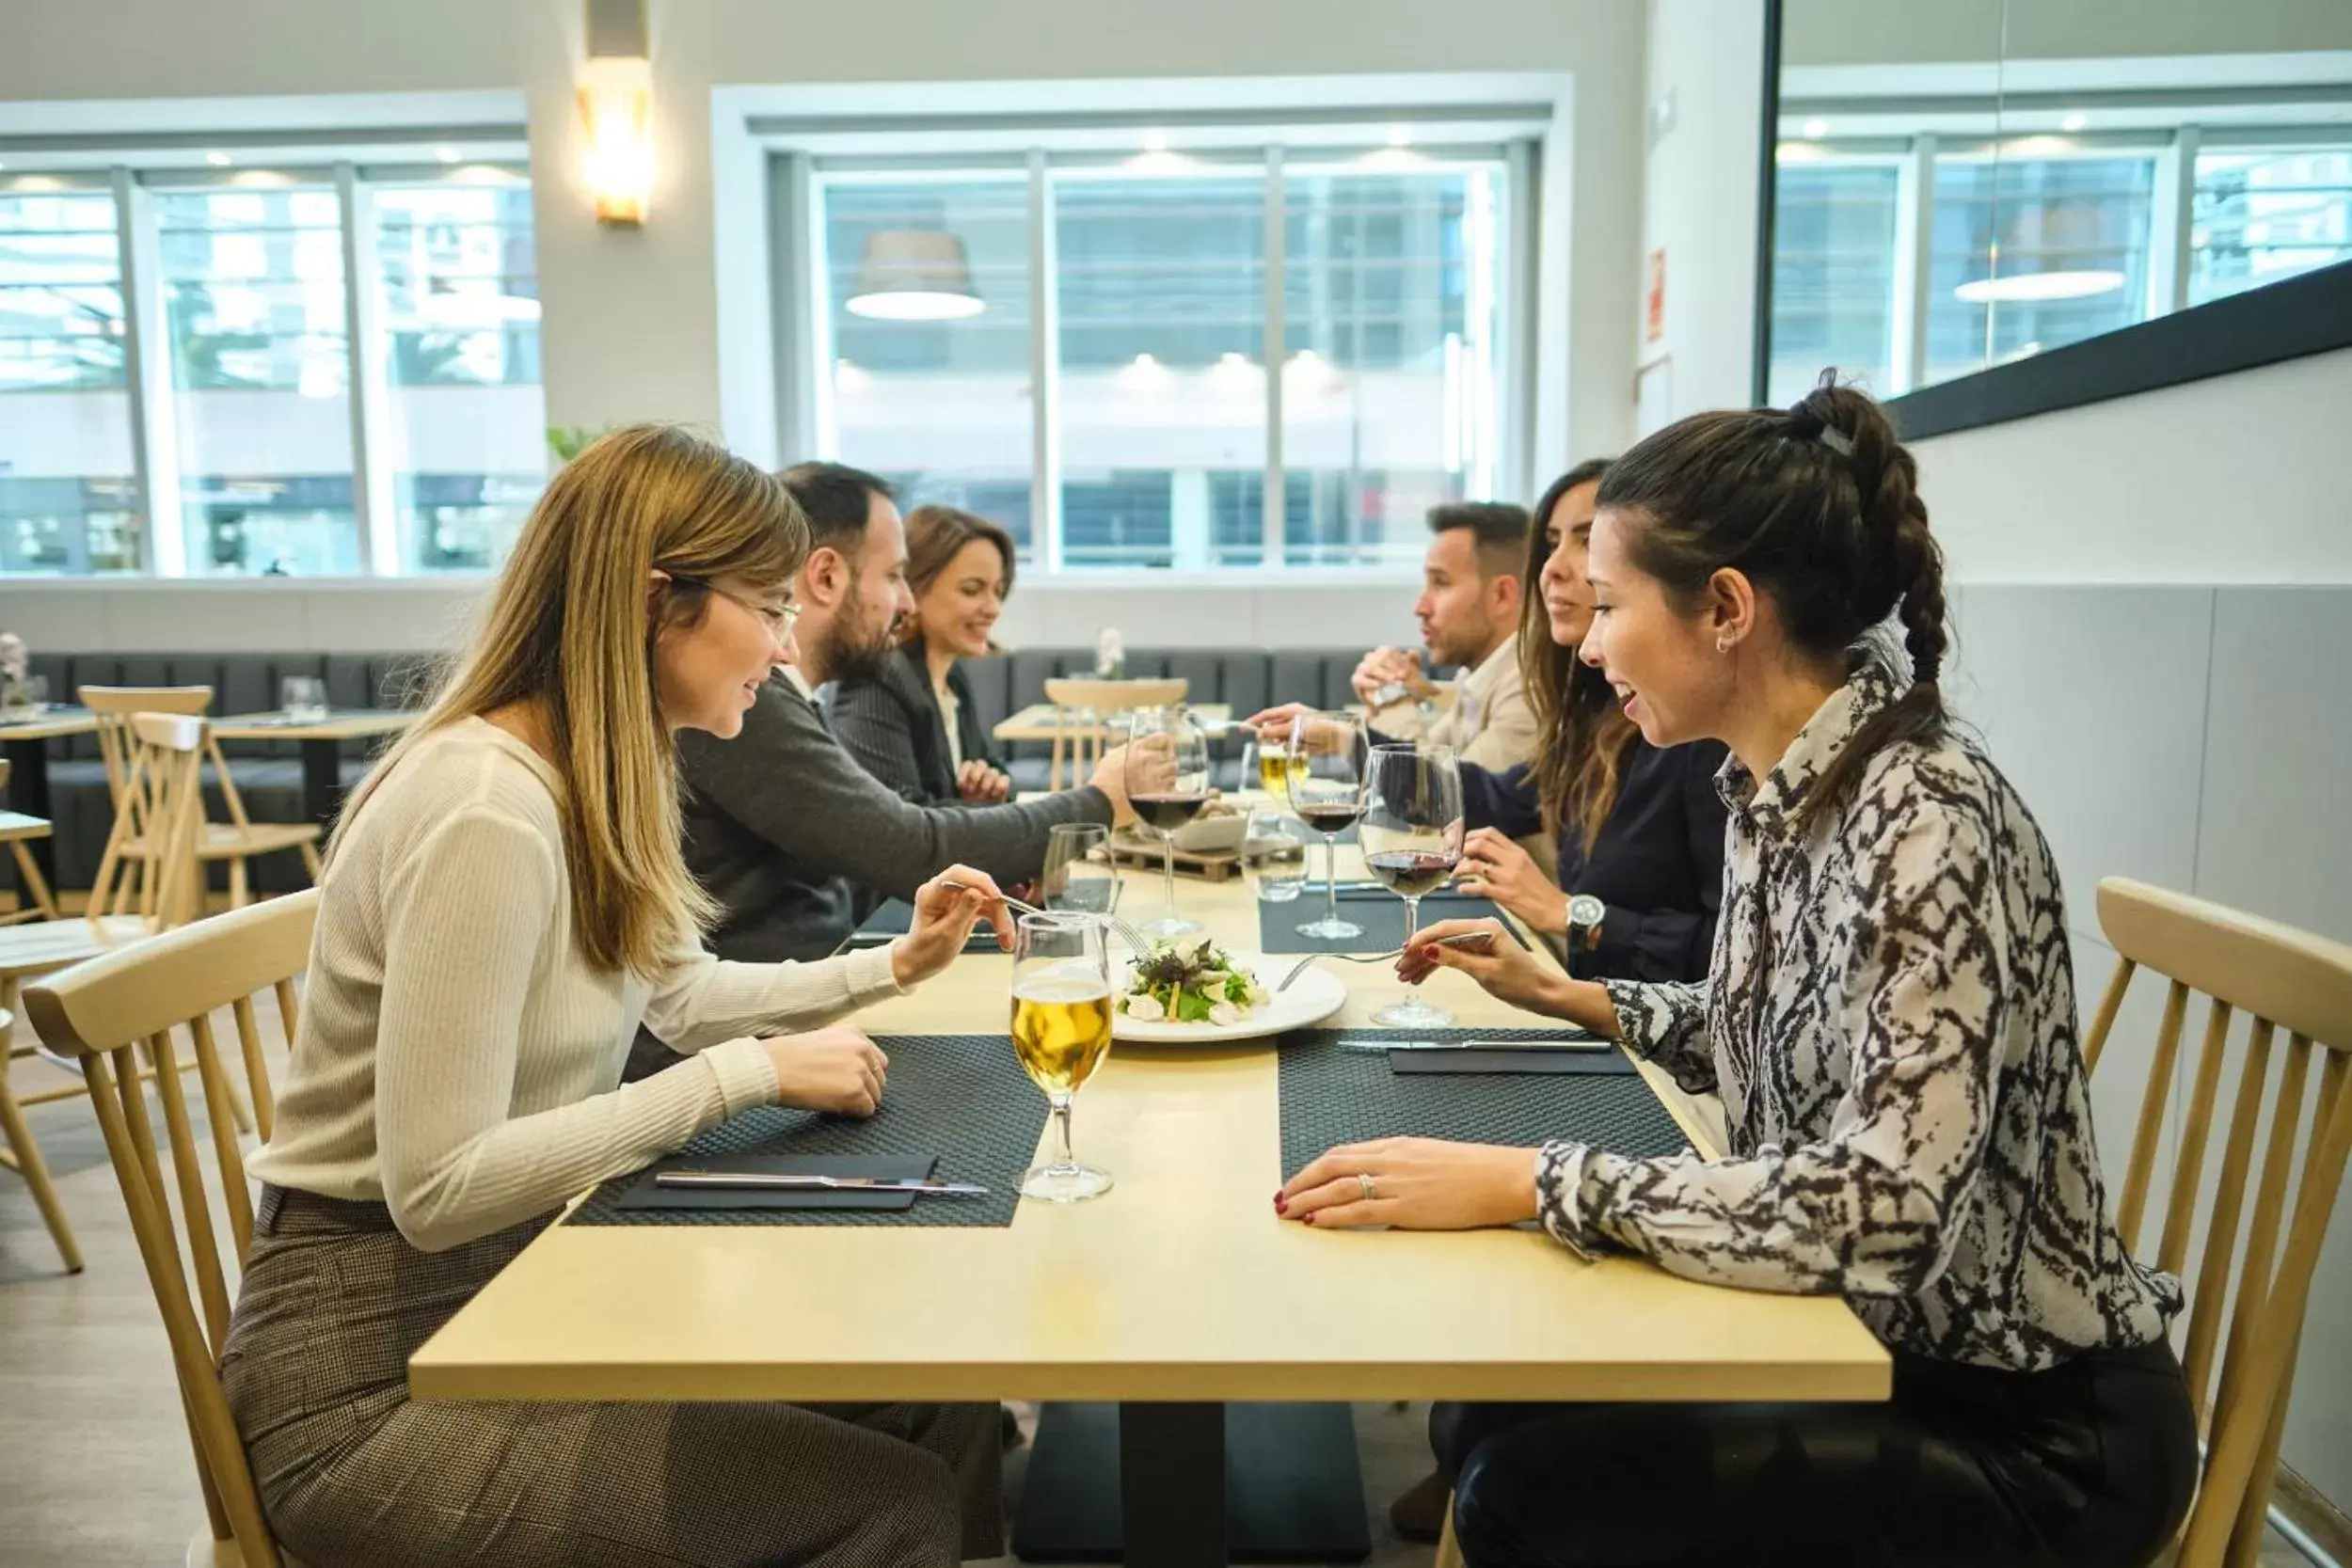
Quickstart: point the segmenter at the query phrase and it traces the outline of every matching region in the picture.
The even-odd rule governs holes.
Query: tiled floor
[[[99,1135],[87,1103],[70,1100],[28,1112],[88,1261],[83,1275],[66,1276],[21,1180],[0,1170],[0,1562],[11,1568],[135,1568],[177,1564],[202,1515],[184,1427],[174,1399],[167,1351]],[[1374,1523],[1373,1568],[1419,1568],[1431,1560],[1431,1549],[1399,1541],[1387,1528],[1386,1500],[1423,1474],[1427,1463],[1422,1410],[1364,1404],[1357,1412],[1368,1513]],[[21,1091],[63,1081],[40,1061],[19,1061],[13,1080]],[[2275,1535],[2262,1560],[2266,1568],[2302,1568],[2302,1559]]]

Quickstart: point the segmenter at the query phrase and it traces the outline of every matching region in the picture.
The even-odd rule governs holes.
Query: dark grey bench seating
[[[330,703],[339,707],[399,707],[421,702],[433,661],[419,654],[34,654],[30,672],[46,676],[53,700],[71,703],[81,685],[214,687],[214,716],[276,709],[283,677],[310,676],[326,680]],[[1131,677],[1182,676],[1189,681],[1192,702],[1227,704],[1239,718],[1279,700],[1336,706],[1353,699],[1347,683],[1361,649],[1178,648],[1132,650],[1126,673]],[[91,884],[112,817],[94,736],[47,743],[59,886],[85,890]],[[1032,648],[966,663],[975,695],[989,726],[1026,705],[1042,702],[1047,678],[1092,673],[1091,648]],[[294,821],[301,816],[301,766],[294,742],[224,741],[222,748],[248,813],[257,821]],[[1006,749],[1018,788],[1043,788],[1051,747],[1027,742]],[[289,853],[254,862],[255,883],[265,891],[290,891],[305,882],[298,858]],[[346,784],[358,782],[381,741],[343,744],[342,768]],[[1237,784],[1240,743],[1236,736],[1218,746],[1220,784]],[[215,821],[224,816],[215,789],[210,806]]]

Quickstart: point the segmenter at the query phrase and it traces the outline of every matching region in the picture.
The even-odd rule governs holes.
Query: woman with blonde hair
[[[873,676],[848,676],[837,683],[830,705],[835,735],[866,770],[903,798],[922,804],[993,803],[1009,798],[1010,778],[988,746],[988,733],[958,660],[994,652],[993,631],[1014,578],[1016,553],[1013,538],[1002,527],[973,513],[929,503],[907,514],[908,583],[916,610],[901,624],[902,643]]]
[[[888,1064],[870,1040],[833,1021],[945,969],[982,916],[1007,928],[990,879],[961,867],[922,889],[913,930],[891,946],[810,964],[723,964],[697,939],[712,910],[681,862],[674,732],[734,736],[764,680],[791,655],[789,585],[808,546],[804,520],[774,478],[683,431],[646,425],[608,435],[561,471],[537,504],[495,590],[484,627],[421,721],[354,794],[330,847],[302,1013],[272,1140],[251,1164],[265,1187],[222,1372],[275,1530],[293,1553],[316,1563],[564,1565],[948,1563],[998,1550],[994,1407],[807,1408],[772,1404],[411,1403],[407,1358],[585,1187],[643,1165],[725,1117],[761,1104],[870,1116],[882,1095]],[[619,1087],[622,1062],[641,1021],[682,1057],[652,1078]]]

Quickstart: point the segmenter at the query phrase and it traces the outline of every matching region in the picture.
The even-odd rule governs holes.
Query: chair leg
[[[20,881],[20,887],[45,919],[54,920],[59,918],[52,891],[40,874],[37,863],[24,842],[20,840],[10,843]]]
[[[84,1260],[38,1145],[7,1079],[8,1039],[0,1034],[0,1132],[12,1154],[14,1166],[26,1182],[69,1273],[77,1274],[84,1270]],[[19,981],[12,975],[0,979],[0,1006],[13,1015],[18,999]]]
[[[245,908],[249,901],[247,860],[244,855],[230,857],[229,863],[229,908],[232,910]],[[200,904],[195,914],[200,919],[202,911]]]
[[[1434,1568],[1467,1568],[1456,1538],[1454,1520],[1453,1497],[1448,1497],[1441,1527],[1441,1532],[1434,1560]]]
[[[319,881],[323,874],[322,861],[316,846],[306,841],[299,846],[301,854],[313,885]]]

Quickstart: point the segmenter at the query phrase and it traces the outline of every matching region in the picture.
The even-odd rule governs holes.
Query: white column
[[[401,552],[393,472],[399,462],[390,430],[388,340],[379,329],[377,247],[373,201],[350,163],[336,165],[335,181],[341,210],[349,375],[348,398],[352,451],[352,483],[363,571],[373,576],[398,576],[401,571]]]
[[[159,243],[151,196],[125,167],[111,171],[117,207],[119,261],[125,319],[125,378],[129,393],[134,464],[146,519],[146,565],[154,576],[185,577],[187,558],[167,313],[164,302]]]

